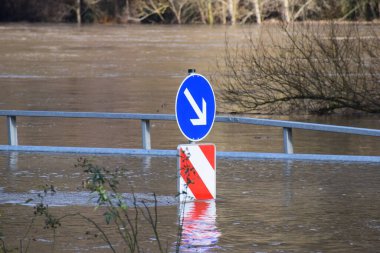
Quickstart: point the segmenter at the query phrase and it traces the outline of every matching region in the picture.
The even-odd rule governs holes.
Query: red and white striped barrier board
[[[178,172],[178,190],[181,201],[215,199],[216,197],[216,149],[214,144],[185,144],[178,146],[179,157],[178,164],[179,171]]]

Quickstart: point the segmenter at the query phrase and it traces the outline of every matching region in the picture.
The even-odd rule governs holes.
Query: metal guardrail
[[[0,116],[4,116],[7,118],[8,140],[8,145],[0,145],[0,150],[14,150],[37,151],[68,152],[119,153],[124,150],[123,153],[139,154],[174,155],[173,151],[157,150],[151,151],[150,121],[155,120],[172,121],[176,120],[175,115],[167,114],[148,114],[126,113],[81,112],[45,111],[6,110],[0,110]],[[17,117],[48,117],[71,118],[83,118],[116,119],[140,120],[142,133],[142,149],[125,150],[126,149],[113,149],[91,148],[50,147],[32,146],[26,146],[18,147],[17,126]],[[283,144],[284,154],[277,154],[280,159],[288,158],[292,159],[329,160],[334,160],[332,155],[326,155],[327,159],[321,158],[325,155],[319,155],[294,154],[292,135],[292,129],[300,129],[318,131],[339,133],[380,137],[380,130],[342,126],[277,120],[242,117],[222,116],[216,116],[215,122],[232,123],[279,127],[283,128]],[[276,158],[276,154],[241,152],[240,151],[238,156],[237,152],[219,152],[220,155],[231,157],[243,157]],[[359,161],[369,161],[380,162],[380,157],[376,156],[368,157],[372,159],[366,159],[366,156],[357,156]],[[353,156],[334,156],[339,160],[357,160],[352,158]]]

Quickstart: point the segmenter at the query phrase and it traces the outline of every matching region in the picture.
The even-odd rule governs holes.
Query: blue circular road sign
[[[215,98],[213,90],[209,82],[204,76],[197,74],[191,74],[184,79],[177,93],[175,107],[177,123],[183,135],[188,139],[192,141],[200,141],[206,137],[212,128],[215,119],[216,107]]]

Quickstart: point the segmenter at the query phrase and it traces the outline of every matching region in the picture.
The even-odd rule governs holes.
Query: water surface
[[[257,160],[241,160],[219,159],[217,163],[217,199],[213,202],[198,202],[187,205],[185,214],[183,246],[183,252],[310,252],[376,252],[380,245],[379,187],[380,169],[378,164],[315,163]],[[54,184],[57,191],[55,202],[61,202],[60,197],[75,196],[76,201],[63,207],[50,207],[53,213],[58,214],[80,212],[94,218],[104,226],[101,209],[95,211],[91,201],[86,205],[88,195],[84,195],[80,184],[86,176],[83,172],[74,167],[78,156],[74,155],[19,154],[17,164],[10,165],[10,154],[0,153],[1,196],[21,196],[25,198],[15,198],[13,204],[1,203],[0,227],[7,241],[19,240],[33,214],[33,208],[29,205],[22,205],[24,200],[42,191],[40,186]],[[171,202],[161,203],[162,198],[173,199],[176,192],[176,158],[145,157],[97,156],[90,157],[96,164],[105,165],[110,169],[122,166],[126,168],[126,172],[121,181],[120,192],[133,192],[147,196],[154,191],[158,195],[160,225],[163,240],[167,240],[170,247],[174,247],[177,228],[179,206]],[[104,251],[104,243],[85,234],[88,229],[95,234],[95,229],[78,218],[62,221],[62,227],[57,230],[55,245],[57,252]],[[42,224],[38,223],[33,228],[35,241],[30,242],[34,249],[45,249],[49,252],[51,245],[47,241],[52,241],[52,232],[41,229]],[[142,246],[154,252],[157,250],[153,241],[145,240]],[[116,238],[115,231],[106,226],[112,238]],[[142,228],[143,235],[151,233],[149,227]],[[120,240],[115,239],[116,247],[123,248]]]
[[[0,109],[83,111],[155,113],[174,113],[174,102],[178,87],[190,67],[209,78],[215,71],[215,59],[223,55],[225,36],[234,43],[241,42],[247,32],[258,33],[258,27],[196,26],[94,26],[47,25],[1,24],[0,32]],[[380,185],[380,168],[379,164],[301,162],[219,159],[217,163],[217,201],[189,204],[185,209],[183,252],[377,252],[380,245]],[[103,224],[102,210],[94,211],[94,203],[88,200],[89,194],[81,186],[86,176],[74,165],[80,156],[67,154],[17,153],[0,152],[0,230],[10,247],[17,247],[33,215],[33,202],[25,205],[25,200],[36,195],[46,185],[53,185],[58,193],[48,199],[52,211],[58,215],[80,212]],[[18,117],[19,144],[32,145],[83,146],[137,148],[141,147],[140,121],[38,118]],[[160,230],[169,251],[174,251],[177,230],[179,206],[173,200],[176,193],[176,158],[119,156],[87,156],[97,164],[111,169],[121,167],[126,169],[119,191],[126,194],[133,192],[146,199],[154,192],[158,195]],[[51,230],[44,230],[42,221],[32,226],[29,252],[52,252],[53,244],[55,252],[107,252],[106,246],[96,235],[96,230],[77,217],[66,220],[53,238]],[[282,130],[277,128],[216,123],[205,142],[216,143],[217,151],[231,151],[282,152]],[[380,140],[375,138],[294,130],[295,153],[316,153],[380,155]],[[179,143],[186,143],[175,122],[152,121],[152,148],[175,149]],[[379,128],[380,116],[328,116],[322,117],[300,116],[285,117],[275,116],[260,116],[361,127]],[[142,244],[146,252],[156,252],[157,246],[149,229],[141,224]],[[106,227],[118,251],[125,249],[112,227]],[[7,143],[5,118],[0,118],[0,144]]]

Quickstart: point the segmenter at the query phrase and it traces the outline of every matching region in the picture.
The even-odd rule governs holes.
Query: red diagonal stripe
[[[211,165],[214,170],[215,170],[215,146],[213,145],[199,145],[200,148],[207,159]]]
[[[213,198],[211,194],[194,167],[190,161],[181,149],[180,166],[180,172],[181,176],[185,182],[191,190],[194,195],[195,198],[199,200],[206,199],[211,199]]]

